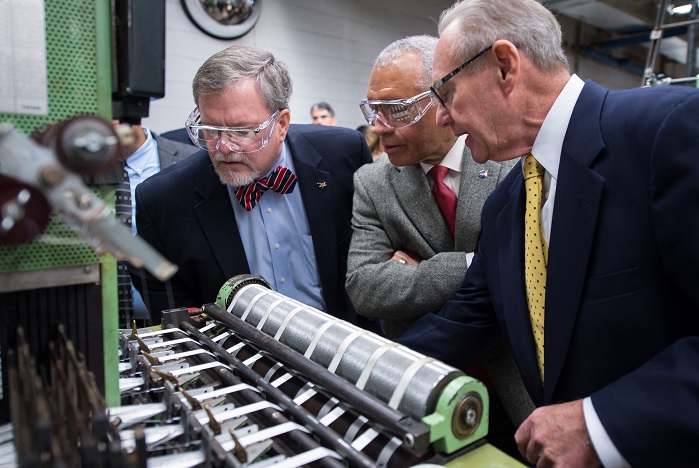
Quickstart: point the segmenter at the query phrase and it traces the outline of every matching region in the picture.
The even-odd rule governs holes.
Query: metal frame
[[[660,48],[660,43],[663,37],[665,31],[672,29],[686,27],[699,24],[699,18],[670,24],[665,24],[665,18],[668,7],[671,3],[670,0],[660,0],[658,3],[658,10],[654,27],[650,34],[650,38],[651,42],[644,70],[641,86],[650,86],[658,83],[655,77],[654,70],[655,64]],[[697,77],[686,77],[688,78],[670,79],[669,82],[685,83],[693,80],[696,81]],[[696,46],[693,40],[688,42],[688,56],[692,54],[696,55]],[[694,60],[687,60],[688,69],[693,66]],[[694,8],[699,7],[699,2],[693,1]],[[664,82],[661,84],[670,84]]]

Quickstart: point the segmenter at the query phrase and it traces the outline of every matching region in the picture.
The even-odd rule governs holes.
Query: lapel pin
[[[484,178],[488,177],[488,171],[486,170],[480,170],[478,176],[481,179],[486,179]]]
[[[327,183],[324,181],[320,182],[317,182],[318,187],[322,189],[327,187]]]

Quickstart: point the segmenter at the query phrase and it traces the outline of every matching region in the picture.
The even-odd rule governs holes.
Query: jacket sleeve
[[[670,321],[683,325],[684,337],[675,341],[645,363],[592,395],[593,405],[606,431],[621,453],[632,466],[688,466],[696,463],[697,453],[696,442],[699,438],[699,287],[699,244],[697,240],[699,227],[699,166],[697,156],[699,149],[695,116],[699,114],[699,95],[693,94],[676,104],[660,123],[653,142],[646,147],[651,153],[649,170],[650,204],[654,240],[665,268],[646,281],[655,289],[661,289],[666,294],[665,307],[656,303],[645,320]],[[654,339],[665,339],[657,326]]]
[[[353,232],[348,261],[348,273],[346,283],[346,289],[355,307],[360,315],[405,321],[413,321],[426,313],[438,310],[451,296],[463,279],[467,267],[466,252],[449,252],[439,253],[415,266],[401,264],[390,259],[396,250],[382,224],[377,208],[382,200],[373,200],[360,172],[354,175],[354,198],[352,224]]]
[[[201,301],[198,297],[190,292],[187,286],[176,273],[171,279],[165,282],[161,282],[142,268],[136,268],[131,266],[129,270],[134,285],[141,295],[153,321],[158,322],[161,311],[183,306],[199,305]],[[142,197],[141,185],[136,190],[136,207],[137,217],[136,222],[139,236],[164,256],[168,257],[162,238],[162,234],[158,232],[151,220],[150,210],[152,209]]]

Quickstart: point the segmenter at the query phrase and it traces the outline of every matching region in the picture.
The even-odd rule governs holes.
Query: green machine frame
[[[48,357],[47,342],[54,339],[55,327],[60,321],[95,376],[98,387],[103,388],[108,405],[118,405],[118,310],[115,259],[109,255],[98,255],[53,213],[44,233],[32,241],[19,245],[0,245],[0,346],[4,363],[7,349],[13,346],[18,326],[23,326],[25,335],[34,336],[28,340],[39,364]],[[78,114],[97,115],[111,121],[112,72],[111,45],[111,3],[106,0],[44,0],[45,13],[48,116],[0,114],[0,122],[10,122],[27,136],[47,123],[57,122]],[[3,392],[0,408],[0,422],[9,419],[7,393]],[[98,196],[113,201],[113,187],[93,187]],[[3,371],[3,389],[7,388],[7,380]]]

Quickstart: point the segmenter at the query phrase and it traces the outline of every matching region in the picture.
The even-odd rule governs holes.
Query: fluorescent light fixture
[[[667,8],[668,13],[671,15],[685,15],[691,12],[693,7],[692,3],[688,3],[683,5],[678,5],[670,4]]]

